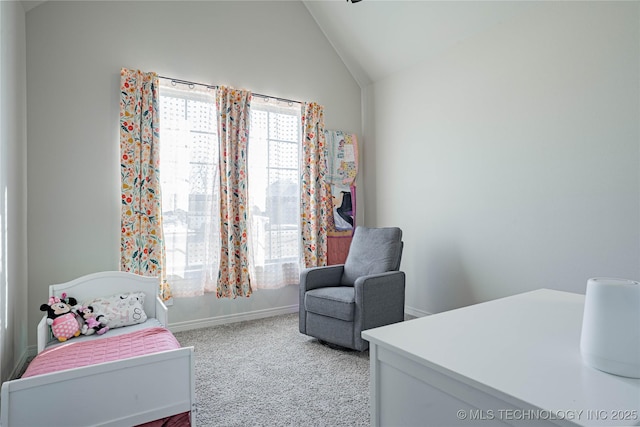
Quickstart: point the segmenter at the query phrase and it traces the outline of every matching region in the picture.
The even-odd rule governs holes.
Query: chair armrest
[[[356,317],[361,315],[362,330],[369,329],[388,324],[404,321],[405,290],[405,273],[401,271],[392,271],[379,274],[365,276],[358,278],[354,284],[356,307],[361,307],[360,313],[356,313]]]
[[[303,270],[300,275],[299,292],[299,328],[300,332],[306,334],[306,320],[305,299],[305,295],[307,291],[318,288],[330,286],[339,286],[344,268],[344,264],[310,268]]]
[[[165,327],[168,327],[168,309],[162,300],[159,296],[156,296],[155,308],[156,310],[156,316],[155,316],[160,323]]]
[[[335,265],[311,268],[303,270],[300,276],[300,289],[301,293],[317,288],[331,286],[339,286],[344,268],[344,264],[339,265]]]
[[[43,316],[38,324],[37,329],[37,352],[40,353],[45,349],[46,345],[50,338],[50,328],[47,322],[47,316]]]

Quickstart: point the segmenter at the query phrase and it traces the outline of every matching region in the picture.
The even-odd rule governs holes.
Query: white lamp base
[[[587,283],[581,339],[581,352],[584,362],[589,366],[608,373],[633,378],[640,378],[640,283],[632,280],[609,278],[590,278]]]

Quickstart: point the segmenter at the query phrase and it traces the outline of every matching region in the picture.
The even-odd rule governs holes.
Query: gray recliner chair
[[[381,228],[369,228],[357,226],[355,230],[347,258],[344,265],[336,265],[306,269],[301,273],[299,301],[299,328],[300,332],[326,342],[364,352],[369,347],[369,343],[361,338],[361,331],[402,321],[404,320],[405,288],[405,273],[399,270],[403,248],[402,231],[397,227]]]

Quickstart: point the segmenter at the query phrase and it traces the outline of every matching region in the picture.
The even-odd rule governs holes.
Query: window
[[[258,288],[270,288],[299,283],[300,252],[300,165],[301,127],[301,108],[299,104],[288,105],[254,96],[251,106],[251,119],[248,158],[249,197],[252,245],[252,272],[251,279]]]
[[[160,175],[162,191],[163,222],[166,258],[166,274],[174,296],[200,296],[206,291],[215,291],[219,258],[219,195],[217,125],[215,110],[215,95],[213,90],[175,86],[162,84],[160,90],[161,164]]]
[[[215,91],[197,87],[191,88],[162,81],[160,92],[161,177],[163,221],[166,258],[166,275],[175,297],[201,295],[205,292],[215,292],[219,262],[219,194],[217,120],[215,110]],[[298,283],[300,267],[299,162],[301,139],[301,109],[299,104],[289,105],[254,97],[251,106],[250,138],[248,148],[249,213],[251,277],[254,287],[271,288]]]

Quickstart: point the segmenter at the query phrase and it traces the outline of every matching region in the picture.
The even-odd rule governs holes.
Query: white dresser
[[[616,376],[596,370],[584,364],[580,352],[580,338],[585,295],[542,289],[379,328],[364,331],[361,336],[370,342],[371,386],[371,422],[373,426],[482,426],[621,426],[640,425],[640,380]]]

